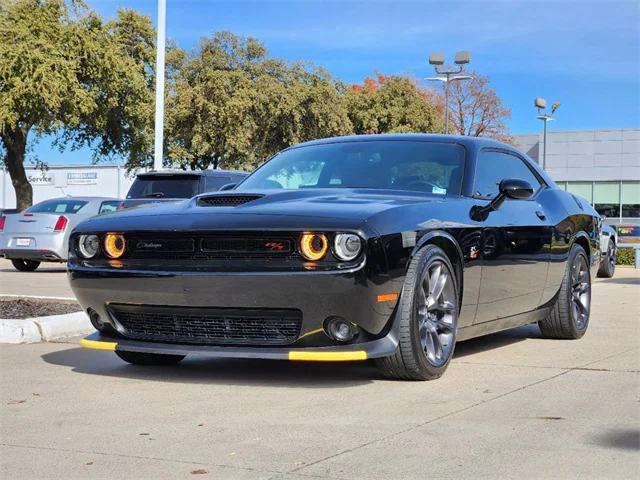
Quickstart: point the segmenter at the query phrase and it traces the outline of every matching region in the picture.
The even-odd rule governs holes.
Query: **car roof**
[[[464,145],[483,146],[490,146],[514,150],[514,147],[487,137],[476,137],[455,135],[435,134],[413,133],[405,133],[401,134],[377,134],[355,135],[332,137],[301,143],[289,148],[296,148],[304,146],[346,142],[379,141],[396,141],[400,140],[407,141],[413,140],[418,141],[426,141],[444,143],[456,143]]]
[[[198,170],[191,170],[168,169],[164,170],[154,170],[146,172],[141,172],[136,176],[162,176],[169,175],[173,176],[177,175],[194,176],[213,176],[236,175],[241,175],[245,176],[249,174],[243,171],[235,170],[214,169]]]

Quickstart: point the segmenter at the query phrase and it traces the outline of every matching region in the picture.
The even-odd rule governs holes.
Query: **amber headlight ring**
[[[304,232],[300,238],[299,247],[301,255],[308,261],[318,261],[323,259],[326,255],[329,249],[329,241],[326,235],[322,233]]]
[[[111,259],[116,259],[121,258],[124,254],[126,250],[126,241],[124,235],[120,233],[107,233],[104,238],[104,251],[107,257]]]

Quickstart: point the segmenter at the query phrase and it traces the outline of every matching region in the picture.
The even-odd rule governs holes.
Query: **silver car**
[[[0,217],[0,255],[10,259],[17,270],[24,271],[33,271],[43,262],[66,262],[68,253],[68,246],[69,236],[74,227],[83,220],[99,214],[116,211],[121,200],[113,198],[95,197],[64,197],[43,201],[19,213]]]

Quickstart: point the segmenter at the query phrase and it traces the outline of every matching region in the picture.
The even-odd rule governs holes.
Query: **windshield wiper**
[[[142,198],[148,198],[152,197],[157,198],[161,198],[165,197],[165,194],[162,192],[156,192],[154,193],[148,194],[143,196]]]

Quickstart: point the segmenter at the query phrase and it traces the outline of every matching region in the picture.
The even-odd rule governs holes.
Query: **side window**
[[[476,175],[474,187],[474,196],[485,198],[494,198],[498,193],[498,187],[501,180],[506,179],[515,179],[524,180],[530,183],[535,192],[541,187],[541,183],[527,165],[518,157],[507,153],[489,150],[482,150],[479,154],[476,169]]]
[[[98,214],[107,213],[116,211],[120,202],[118,201],[106,201],[102,202],[99,209]]]

